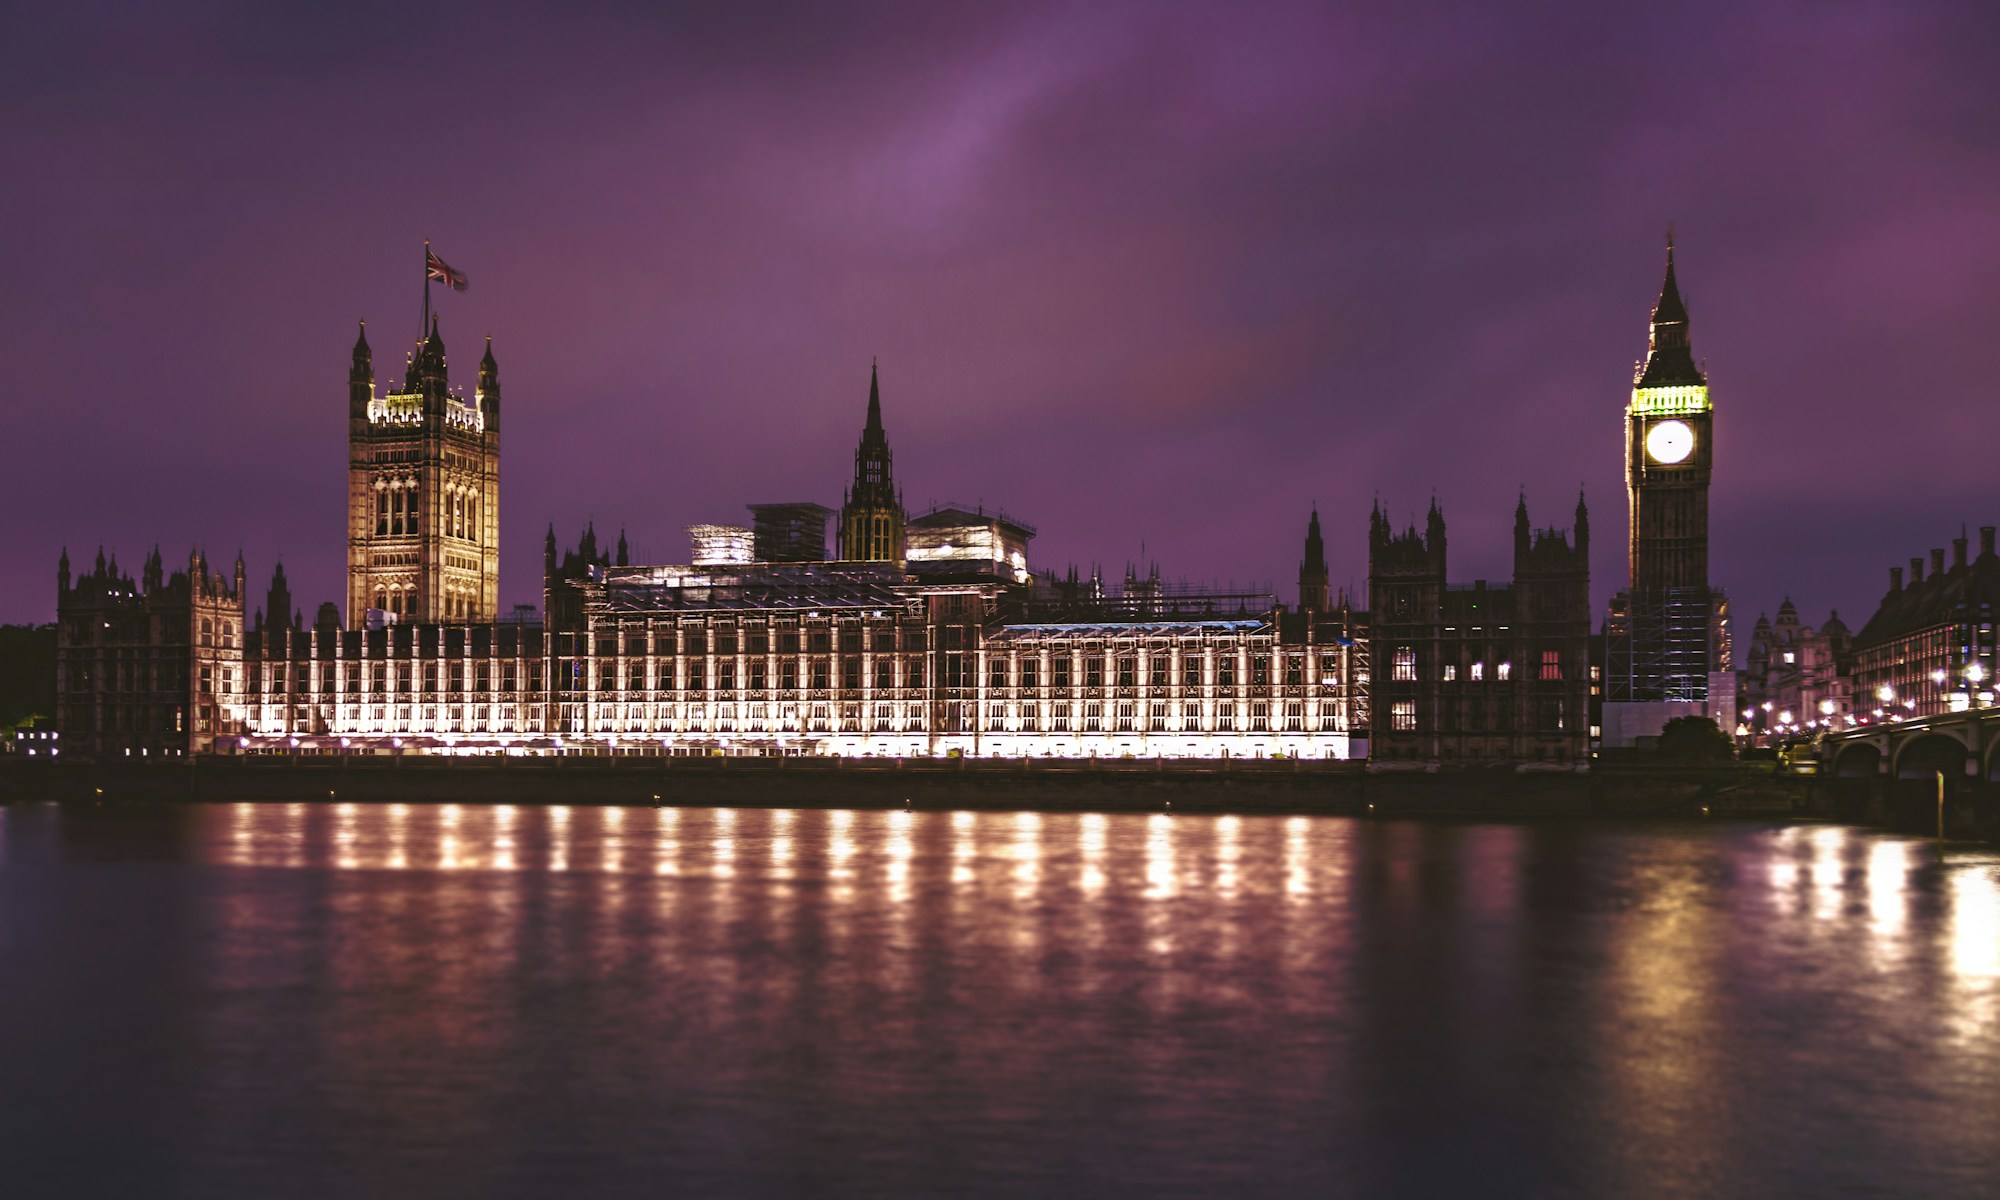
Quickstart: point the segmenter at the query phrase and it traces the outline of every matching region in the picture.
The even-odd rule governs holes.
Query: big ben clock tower
[[[1707,379],[1691,350],[1689,315],[1678,285],[1671,234],[1663,284],[1651,317],[1648,352],[1636,369],[1625,417],[1625,453],[1629,511],[1628,540],[1629,588],[1613,598],[1605,629],[1605,700],[1602,745],[1637,745],[1677,715],[1706,714],[1728,729],[1733,722],[1734,701],[1726,594],[1713,588],[1708,575],[1709,489],[1713,459],[1713,417]]]
[[[1626,468],[1629,508],[1629,580],[1633,593],[1648,594],[1687,588],[1708,588],[1708,492],[1712,462],[1712,414],[1706,378],[1691,353],[1688,315],[1678,287],[1670,235],[1664,284],[1652,315],[1648,354],[1637,369],[1626,417]]]

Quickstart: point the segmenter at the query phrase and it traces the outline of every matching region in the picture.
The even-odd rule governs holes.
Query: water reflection
[[[933,1140],[911,1176],[840,1176],[830,1192],[973,1192],[950,1164],[1012,1181],[1018,1160],[990,1149],[993,1126],[1074,1171],[1143,1136],[1104,1193],[1338,1192],[1353,1172],[1405,1182],[1398,1194],[1979,1194],[2000,1154],[1990,1101],[2000,1073],[2000,857],[1970,848],[1838,827],[1433,825],[1284,816],[337,804],[196,806],[159,817],[179,839],[146,849],[170,870],[57,872],[47,864],[129,853],[143,837],[104,814],[16,806],[0,810],[0,868],[1,900],[0,931],[1,1011],[73,972],[73,1007],[105,991],[156,998],[174,1055],[138,1063],[122,1037],[116,1075],[170,1079],[190,1130],[171,1144],[231,1162],[284,1151],[286,1131],[349,1120],[342,1136],[374,1147],[408,1129],[464,1172],[466,1191],[529,1192],[490,1183],[516,1145],[537,1156],[579,1120],[635,1149],[656,1178],[688,1176],[724,1128],[697,1114],[725,1110],[733,1154],[788,1165],[840,1145],[857,1161],[904,1163],[911,1127]],[[126,936],[122,952],[21,959],[23,945]],[[1438,1121],[1497,1121],[1455,1157],[1434,1154]],[[1238,1186],[1264,1162],[1311,1186]],[[598,1177],[578,1180],[578,1195],[628,1191]],[[74,904],[63,888],[117,890]],[[269,1182],[209,1193],[274,1194]]]

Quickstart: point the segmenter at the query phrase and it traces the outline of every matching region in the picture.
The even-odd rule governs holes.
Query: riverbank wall
[[[1429,770],[1370,770],[1367,764],[1278,760],[1210,762],[1115,760],[1091,761],[928,759],[443,759],[352,756],[308,759],[217,759],[170,765],[78,764],[18,761],[0,764],[0,801],[361,802],[1018,809],[1103,811],[1288,812],[1460,817],[1790,815],[1810,810],[1809,782],[1751,767],[1602,769],[1585,773],[1466,767]]]

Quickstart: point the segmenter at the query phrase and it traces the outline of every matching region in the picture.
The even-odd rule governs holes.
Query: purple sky
[[[1309,506],[1321,505],[1335,584],[1364,582],[1366,513],[1379,492],[1399,524],[1438,494],[1451,523],[1454,577],[1506,577],[1515,489],[1525,484],[1536,523],[1567,523],[1579,481],[1594,505],[1598,600],[1624,583],[1621,416],[1673,221],[1698,354],[1708,361],[1719,424],[1711,568],[1746,622],[1790,592],[1814,621],[1832,604],[1857,626],[1883,591],[1887,567],[2000,515],[1992,476],[2000,259],[2000,23],[1992,5],[1606,5],[1433,7],[1425,18],[1301,5],[1025,5],[564,7],[563,17],[490,5],[414,18],[402,4],[139,6],[82,3],[15,12],[0,60],[0,353],[9,365],[0,475],[11,520],[0,570],[0,620],[48,620],[59,549],[87,561],[101,542],[135,570],[149,544],[247,554],[256,596],[281,553],[303,607],[342,595],[346,361],[357,317],[367,317],[382,378],[398,368],[418,325],[421,239],[471,276],[471,291],[438,301],[456,380],[471,384],[482,333],[492,332],[505,383],[502,604],[538,600],[542,531],[626,526],[642,560],[684,561],[687,522],[745,520],[748,501],[840,498],[864,412],[869,357],[880,355],[885,419],[909,504],[982,499],[1039,525],[1038,565],[1157,559],[1169,577],[1274,581],[1289,601]]]

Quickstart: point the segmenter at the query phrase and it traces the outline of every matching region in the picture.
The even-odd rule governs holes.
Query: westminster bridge
[[[1868,725],[1826,735],[1820,746],[1820,771],[1826,797],[1838,815],[1852,819],[1883,820],[1902,826],[1934,828],[1942,806],[1947,833],[1993,837],[2000,833],[2000,707],[1988,706]]]

